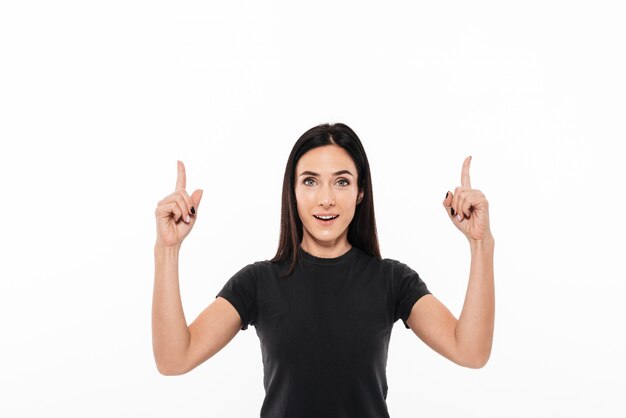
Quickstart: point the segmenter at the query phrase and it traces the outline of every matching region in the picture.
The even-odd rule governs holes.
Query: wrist
[[[468,239],[471,248],[481,249],[482,248],[493,249],[495,245],[495,240],[494,238],[491,234],[486,237],[482,239]]]
[[[180,244],[176,245],[164,245],[157,243],[155,243],[154,250],[155,255],[173,255],[177,256],[179,253],[181,248]]]

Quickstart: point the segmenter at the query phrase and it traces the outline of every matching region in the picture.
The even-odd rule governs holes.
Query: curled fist
[[[493,238],[490,230],[489,217],[489,204],[484,194],[479,190],[471,188],[469,171],[470,167],[471,155],[463,161],[461,177],[461,187],[456,187],[453,194],[448,191],[444,200],[443,205],[447,212],[449,217],[455,226],[466,236],[468,240],[483,240]]]
[[[180,246],[193,227],[198,213],[198,208],[203,192],[200,188],[190,196],[186,193],[186,176],[185,167],[182,161],[177,161],[177,178],[175,191],[160,201],[159,202],[155,211],[157,234],[156,245],[164,247],[173,247]]]

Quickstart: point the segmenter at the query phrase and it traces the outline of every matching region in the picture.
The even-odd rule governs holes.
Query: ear
[[[359,191],[359,194],[357,198],[356,204],[358,205],[362,201],[364,194],[365,193],[361,191],[360,193]]]

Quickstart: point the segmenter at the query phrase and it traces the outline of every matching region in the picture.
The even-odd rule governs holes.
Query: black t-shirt
[[[374,418],[389,417],[386,403],[387,391],[386,368],[389,342],[393,324],[399,319],[409,328],[406,322],[414,304],[419,298],[430,292],[417,273],[406,265],[394,259],[378,259],[353,246],[347,253],[335,258],[318,258],[299,248],[302,263],[297,264],[295,272],[287,277],[280,277],[287,265],[262,260],[248,265],[235,274],[224,286],[218,294],[233,305],[241,317],[243,331],[251,324],[255,326],[260,342],[263,360],[265,397],[260,414],[262,418],[334,418],[345,417]]]

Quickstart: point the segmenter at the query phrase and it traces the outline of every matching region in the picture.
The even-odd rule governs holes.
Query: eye
[[[313,178],[306,178],[305,180],[304,178],[303,184],[307,186],[311,186],[314,185],[315,181]]]
[[[346,179],[340,179],[336,182],[339,183],[340,183],[341,186],[345,186],[344,187],[349,185],[351,183]]]

